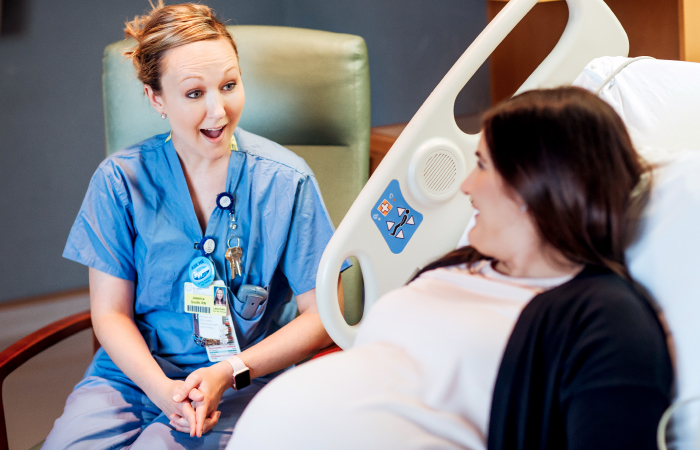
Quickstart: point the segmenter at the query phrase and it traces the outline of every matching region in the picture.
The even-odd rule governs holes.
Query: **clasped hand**
[[[212,429],[217,424],[221,413],[217,409],[221,397],[226,389],[231,386],[232,376],[232,367],[224,361],[205,368],[198,369],[190,374],[175,391],[172,400],[182,406],[182,414],[175,412],[169,413],[170,423],[177,431],[189,432],[190,436],[200,437]]]

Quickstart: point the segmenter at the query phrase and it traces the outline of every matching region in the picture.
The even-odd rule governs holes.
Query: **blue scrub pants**
[[[265,383],[254,380],[250,386],[240,391],[226,389],[218,408],[222,413],[217,424],[211,431],[199,438],[174,430],[169,424],[169,420],[143,392],[140,388],[126,378],[115,380],[89,375],[78,384],[67,400],[63,415],[55,422],[54,427],[42,448],[46,450],[61,449],[115,449],[128,448],[133,450],[140,449],[216,449],[223,448],[229,440],[236,422],[246,406]]]

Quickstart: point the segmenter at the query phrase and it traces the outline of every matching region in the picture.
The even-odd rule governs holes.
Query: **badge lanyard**
[[[193,339],[196,344],[205,347],[210,361],[214,362],[223,360],[240,352],[234,321],[231,312],[233,295],[230,287],[223,277],[220,277],[212,256],[217,246],[213,236],[204,236],[195,246],[201,254],[192,260],[189,267],[190,282],[185,284],[185,311],[193,314],[194,332]],[[216,206],[229,216],[229,229],[227,233],[227,248],[225,257],[231,269],[231,286],[236,276],[242,275],[241,262],[243,254],[239,238],[230,236],[238,227],[235,217],[235,199],[229,192],[221,192],[216,199]],[[232,137],[231,150],[238,151],[234,136]],[[231,247],[232,239],[237,239],[235,247]],[[240,169],[235,183],[240,180]],[[224,277],[228,274],[224,267]]]
[[[217,275],[217,281],[209,280],[207,298],[200,297],[199,300],[214,305],[210,308],[202,309],[193,316],[194,328],[193,340],[196,344],[205,347],[208,357],[211,362],[221,361],[233,355],[240,353],[240,348],[233,318],[231,301],[233,297],[232,291],[225,281]],[[223,210],[229,212],[229,229],[227,243],[228,248],[225,253],[225,257],[231,268],[231,285],[236,275],[242,275],[241,265],[242,251],[238,237],[236,247],[231,247],[231,232],[238,228],[235,222],[234,201],[231,195],[227,193],[222,193],[217,198],[217,206]],[[215,247],[213,239],[205,235],[200,243],[199,248],[204,255],[195,259],[192,264],[203,259],[213,265],[210,259]],[[194,300],[193,296],[188,297],[186,292],[185,304],[188,312],[195,310],[194,305],[190,305]],[[191,281],[196,282],[192,274]],[[214,266],[214,272],[218,272]]]

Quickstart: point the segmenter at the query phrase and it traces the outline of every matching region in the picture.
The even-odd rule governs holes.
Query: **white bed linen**
[[[640,154],[651,162],[666,162],[680,152],[692,149],[700,149],[698,118],[700,111],[700,90],[697,85],[700,78],[700,64],[691,62],[644,59],[634,62],[622,69],[608,85],[599,93],[599,97],[611,105],[624,121],[634,144]],[[624,57],[603,57],[592,60],[572,84],[593,91],[618,67],[629,59]]]
[[[426,273],[410,285],[391,292],[380,299],[365,319],[353,349],[314,360],[278,377],[260,392],[244,412],[235,429],[228,449],[442,449],[455,448],[484,449],[493,389],[501,358],[512,329],[522,309],[532,297],[544,289],[566,282],[570,277],[534,280],[515,279],[498,274],[485,264],[481,274],[471,274],[460,268],[440,269]]]

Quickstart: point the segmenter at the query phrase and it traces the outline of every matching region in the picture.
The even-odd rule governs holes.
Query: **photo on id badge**
[[[227,302],[225,288],[223,287],[215,287],[215,290],[214,305],[219,306],[223,306],[225,309]]]

